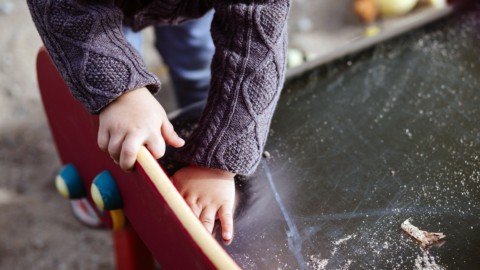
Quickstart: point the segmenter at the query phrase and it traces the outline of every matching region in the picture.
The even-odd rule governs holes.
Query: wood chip
[[[410,222],[410,218],[406,220],[401,224],[402,231],[403,230],[409,235],[415,239],[420,243],[422,247],[426,247],[432,245],[436,243],[440,240],[445,238],[447,236],[442,233],[434,233],[421,230],[417,227],[411,224]]]

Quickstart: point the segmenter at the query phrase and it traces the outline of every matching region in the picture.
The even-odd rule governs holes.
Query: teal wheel
[[[122,201],[121,197],[120,192],[116,183],[111,174],[107,171],[103,171],[103,172],[96,176],[91,186],[91,190],[90,190],[92,198],[98,208],[111,211],[113,210],[117,210],[122,208]]]
[[[68,199],[78,199],[82,198],[86,196],[86,192],[84,187],[83,182],[76,168],[71,164],[66,164],[60,171],[55,180],[55,185],[59,193],[64,197]]]

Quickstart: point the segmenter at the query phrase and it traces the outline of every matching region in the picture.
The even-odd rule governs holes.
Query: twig
[[[422,247],[426,247],[434,244],[440,240],[445,238],[447,236],[442,233],[434,233],[421,230],[417,227],[411,224],[410,222],[410,218],[406,220],[401,224],[401,228],[409,235],[418,241],[419,241]]]

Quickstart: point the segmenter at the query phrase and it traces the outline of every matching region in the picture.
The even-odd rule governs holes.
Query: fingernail
[[[230,240],[232,237],[232,233],[230,232],[224,232],[223,234],[223,238],[226,240]]]
[[[179,137],[178,136],[179,143],[183,145],[184,143],[185,145],[185,140]]]

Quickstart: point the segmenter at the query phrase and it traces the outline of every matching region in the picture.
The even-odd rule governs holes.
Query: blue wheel
[[[60,171],[55,180],[55,185],[59,193],[64,197],[68,199],[78,199],[86,197],[86,192],[84,187],[83,182],[76,168],[71,164],[66,164]]]
[[[91,190],[90,190],[92,198],[98,208],[110,211],[115,210],[121,209],[123,204],[121,197],[120,192],[116,183],[111,174],[107,171],[103,171],[103,172],[96,176],[91,186]]]

